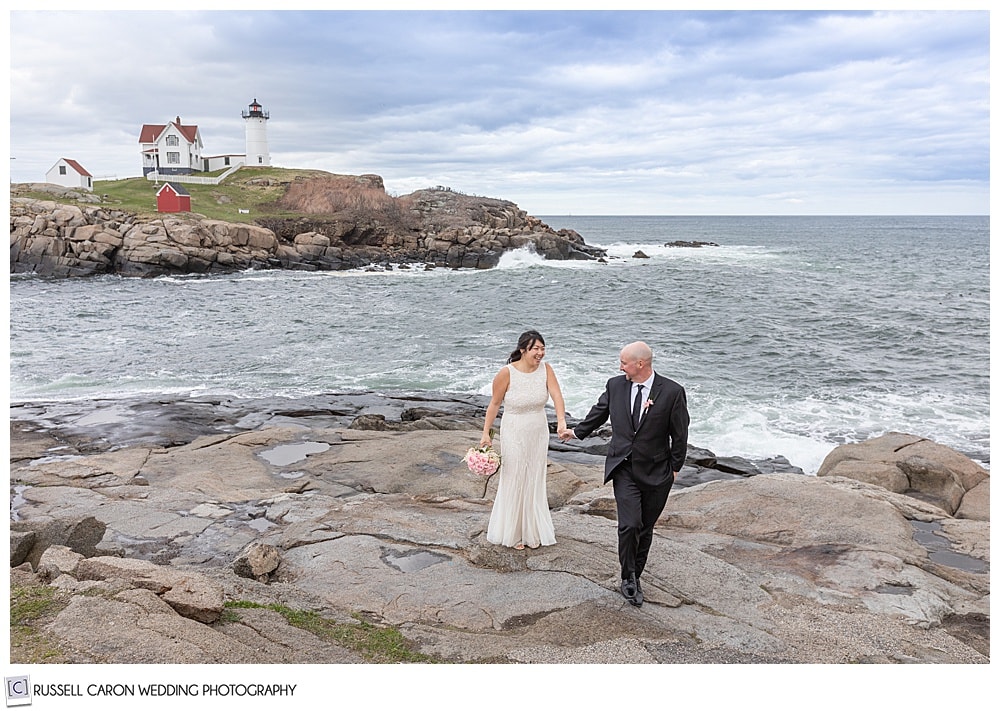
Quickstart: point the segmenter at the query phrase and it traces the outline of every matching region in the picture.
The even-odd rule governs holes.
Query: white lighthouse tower
[[[268,112],[263,111],[261,105],[255,98],[248,108],[241,113],[245,121],[246,149],[246,167],[265,166],[270,166],[270,158],[267,139],[266,123],[269,118]]]

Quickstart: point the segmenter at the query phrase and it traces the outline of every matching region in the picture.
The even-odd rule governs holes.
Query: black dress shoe
[[[637,586],[635,577],[633,575],[628,578],[622,580],[620,586],[621,592],[628,602],[633,605],[640,605],[636,598]]]
[[[643,603],[644,599],[639,578],[635,578],[635,586],[636,592],[634,597],[636,601],[633,604],[640,607]]]

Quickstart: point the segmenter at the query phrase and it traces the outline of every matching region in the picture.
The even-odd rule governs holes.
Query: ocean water
[[[656,370],[686,386],[692,420],[690,442],[720,455],[765,458],[781,455],[812,474],[834,446],[897,430],[934,439],[989,465],[989,217],[603,217],[557,216],[541,218],[554,228],[575,228],[589,244],[608,249],[608,263],[547,261],[525,250],[505,254],[495,270],[403,269],[339,272],[252,271],[229,275],[126,279],[113,276],[61,281],[17,274],[10,279],[10,398],[14,402],[174,394],[247,396],[300,395],[357,390],[489,393],[491,380],[524,329],[542,331],[571,416],[581,419],[617,370],[620,346],[638,338],[652,345]],[[667,247],[674,240],[715,242],[711,247]]]

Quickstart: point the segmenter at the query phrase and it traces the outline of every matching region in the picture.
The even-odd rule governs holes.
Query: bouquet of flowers
[[[491,446],[474,447],[470,448],[463,459],[467,464],[469,471],[477,476],[485,478],[494,474],[500,468],[501,457]]]

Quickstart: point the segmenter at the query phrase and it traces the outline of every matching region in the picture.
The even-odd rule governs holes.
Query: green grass
[[[358,653],[368,663],[439,663],[440,660],[413,650],[413,643],[406,639],[396,628],[389,626],[377,626],[361,619],[359,615],[353,615],[357,623],[341,623],[330,620],[312,612],[291,609],[277,604],[260,604],[247,601],[234,601],[225,603],[226,611],[231,614],[234,609],[268,609],[279,613],[293,626],[309,632],[324,640],[332,642]],[[236,621],[229,615],[223,615],[225,621]]]
[[[394,627],[372,624],[355,615],[356,623],[341,623],[330,620],[312,612],[295,610],[276,604],[263,605],[246,601],[226,602],[222,619],[223,623],[236,623],[240,620],[238,610],[251,608],[268,609],[279,613],[292,625],[355,652],[368,663],[440,663],[440,660],[414,650],[414,645]],[[26,585],[12,584],[10,595],[10,662],[15,663],[66,663],[71,661],[60,647],[59,640],[45,632],[44,628],[67,604],[55,588],[47,585]]]
[[[269,205],[284,195],[286,184],[298,177],[328,175],[322,171],[288,169],[268,167],[264,168],[241,168],[219,185],[202,185],[183,183],[184,188],[191,194],[191,211],[209,218],[231,222],[250,222],[262,216],[277,217],[295,217],[298,213],[278,211]],[[159,217],[156,208],[156,191],[163,185],[141,177],[110,181],[95,181],[93,193],[100,196],[108,195],[102,202],[106,207],[128,211],[144,217]],[[41,199],[51,199],[51,195],[41,193],[30,195]],[[264,179],[270,180],[271,185],[253,184]],[[219,175],[215,173],[195,174],[202,177],[211,177]],[[250,210],[249,214],[239,213],[240,208]],[[182,212],[173,216],[183,216]]]
[[[12,585],[10,593],[10,658],[12,663],[60,663],[65,661],[63,653],[59,649],[57,641],[48,636],[41,628],[65,607],[65,603],[57,598],[55,589],[46,585]]]

